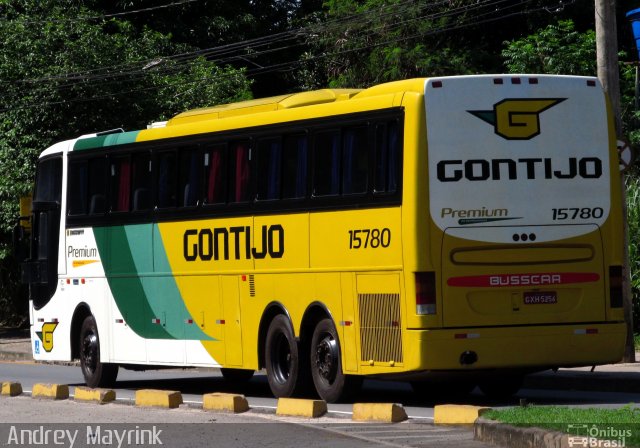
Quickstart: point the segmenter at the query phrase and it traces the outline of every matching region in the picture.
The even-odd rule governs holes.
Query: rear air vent
[[[403,361],[402,344],[402,329],[399,294],[358,294],[361,344],[361,357],[364,362],[391,362],[398,363]]]

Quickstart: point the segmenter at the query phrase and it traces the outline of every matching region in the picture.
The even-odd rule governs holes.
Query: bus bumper
[[[511,368],[533,370],[560,367],[573,367],[615,363],[620,361],[623,356],[626,332],[626,325],[622,323],[601,323],[532,327],[516,327],[427,330],[407,330],[408,346],[420,347],[419,350],[406,351],[407,358],[405,365],[411,370],[472,370],[502,368]]]

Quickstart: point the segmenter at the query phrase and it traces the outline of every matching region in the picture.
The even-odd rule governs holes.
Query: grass
[[[572,408],[553,406],[537,406],[517,407],[501,410],[491,410],[482,416],[487,419],[496,420],[516,426],[538,427],[566,433],[577,436],[589,436],[604,440],[619,440],[624,435],[624,446],[633,446],[640,447],[640,409],[629,405],[618,409],[582,408]]]

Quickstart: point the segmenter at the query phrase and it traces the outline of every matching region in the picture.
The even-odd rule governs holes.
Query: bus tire
[[[357,393],[362,382],[362,376],[345,375],[342,370],[340,345],[338,335],[332,319],[325,318],[316,325],[312,338],[311,347],[311,375],[318,395],[327,402],[332,403],[347,400]]]
[[[229,382],[236,383],[246,383],[252,378],[254,374],[253,370],[240,369],[230,368],[221,368],[221,373],[224,379]]]
[[[100,360],[100,342],[95,318],[91,315],[85,318],[81,327],[79,344],[80,362],[81,369],[87,386],[94,388],[97,387],[109,387],[114,385],[118,374],[118,364],[102,363]]]
[[[306,376],[304,370],[309,368],[301,359],[299,345],[295,338],[294,334],[288,319],[285,315],[279,314],[273,318],[269,326],[266,337],[265,354],[265,364],[268,382],[273,395],[277,398],[297,395],[306,388]]]
[[[506,399],[516,394],[522,386],[524,378],[523,375],[515,374],[514,375],[500,376],[485,378],[479,381],[478,387],[485,396],[496,399]]]

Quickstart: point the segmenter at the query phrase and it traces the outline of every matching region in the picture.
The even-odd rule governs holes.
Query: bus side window
[[[274,200],[280,198],[281,186],[282,145],[279,138],[271,138],[259,141],[256,148],[257,166],[256,174],[258,178],[257,197],[258,200]]]
[[[398,172],[400,152],[399,131],[399,125],[397,121],[393,121],[386,123],[380,123],[376,125],[375,138],[375,178],[374,193],[393,193],[397,191],[398,181]]]
[[[342,194],[351,194],[366,193],[368,182],[368,160],[369,156],[368,133],[368,126],[359,126],[355,127],[346,128],[343,133],[343,153],[342,157],[343,161],[342,190]]]
[[[180,169],[179,178],[180,180],[178,192],[179,196],[179,205],[185,207],[194,207],[198,205],[201,194],[201,180],[202,166],[199,162],[201,158],[200,152],[194,148],[180,150]]]
[[[87,211],[87,191],[88,173],[87,160],[83,161],[76,161],[69,163],[68,207],[68,214],[72,216],[86,215]]]
[[[158,208],[169,208],[176,207],[177,203],[177,166],[176,159],[177,159],[175,151],[164,151],[159,153],[158,160],[158,168],[157,186],[158,196],[157,200]]]
[[[129,211],[130,201],[131,173],[131,164],[128,156],[122,157],[115,157],[111,159],[110,168],[110,210],[113,212],[120,212]]]
[[[88,189],[89,206],[88,215],[100,215],[106,213],[106,200],[107,170],[107,161],[105,157],[102,157],[89,160],[89,176],[88,180],[89,184]]]
[[[132,211],[141,211],[148,210],[151,205],[151,161],[149,153],[135,154],[132,160],[133,171],[132,188],[133,192],[132,203]]]
[[[338,195],[340,187],[341,160],[340,155],[340,133],[336,130],[318,132],[315,137],[314,160],[314,188],[313,192],[314,196],[321,196]]]
[[[230,167],[229,171],[230,175],[229,190],[229,202],[233,202],[238,203],[243,202],[247,202],[251,200],[251,181],[250,152],[249,142],[244,141],[234,143],[230,145]]]
[[[204,155],[205,179],[205,187],[204,204],[220,204],[225,202],[226,193],[225,192],[225,178],[224,174],[225,162],[225,155],[226,145],[219,145],[206,149]]]
[[[301,198],[306,197],[307,184],[308,156],[308,139],[306,135],[291,135],[284,138],[283,154],[282,199]]]

